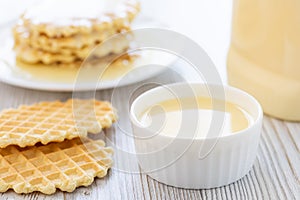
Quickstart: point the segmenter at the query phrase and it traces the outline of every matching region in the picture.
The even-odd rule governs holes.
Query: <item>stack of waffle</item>
[[[113,53],[120,53],[125,51],[129,46],[129,39],[125,37],[119,37],[109,42],[103,42],[115,34],[124,32],[130,30],[131,23],[135,17],[139,10],[139,3],[135,0],[46,0],[39,4],[28,9],[20,18],[17,24],[13,29],[15,44],[14,48],[16,53],[17,61],[32,64],[58,65],[69,66],[76,66],[82,62],[98,44],[103,44],[104,46],[93,51],[93,57],[102,58]]]
[[[93,100],[69,100],[66,102],[44,102],[35,104],[28,106],[21,106],[16,109],[10,109],[3,111],[0,115],[0,192],[4,192],[11,188],[18,193],[29,193],[35,191],[39,191],[46,194],[51,194],[55,192],[57,187],[59,190],[71,192],[78,186],[87,186],[91,184],[95,177],[103,177],[107,174],[107,170],[111,167],[113,150],[105,145],[104,141],[90,139],[86,137],[88,132],[96,134],[104,128],[110,127],[116,119],[116,115],[110,103]]]

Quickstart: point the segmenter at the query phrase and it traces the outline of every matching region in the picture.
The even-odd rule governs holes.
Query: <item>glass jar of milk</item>
[[[236,86],[247,91],[256,97],[262,105],[266,114],[287,120],[300,121],[300,23],[300,1],[294,0],[234,0],[231,47],[229,51],[227,63],[229,84]]]

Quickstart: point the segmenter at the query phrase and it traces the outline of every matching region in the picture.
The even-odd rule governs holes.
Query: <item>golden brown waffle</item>
[[[79,1],[81,0],[69,0],[65,1],[57,0],[46,0],[41,3],[31,7],[22,15],[18,23],[19,24],[29,29],[31,34],[38,35],[46,35],[49,37],[68,37],[79,34],[90,34],[93,32],[102,32],[108,29],[122,30],[120,29],[129,25],[139,11],[140,7],[137,0],[103,0],[99,1],[95,0]],[[67,4],[72,4],[72,6],[67,8]]]
[[[51,143],[45,146],[41,145],[23,148],[15,146],[10,146],[0,150],[0,192],[4,192],[11,188],[18,193],[29,193],[35,191],[39,191],[46,194],[51,194],[55,192],[57,188],[63,191],[71,192],[77,187],[90,185],[93,181],[95,177],[103,177],[107,174],[107,170],[112,166],[112,157],[113,151],[110,147],[105,147],[105,143],[101,140],[93,141],[95,140],[86,139],[82,141],[79,138],[71,140],[67,140],[60,143]]]
[[[87,56],[92,55],[99,58],[103,58],[110,54],[118,54],[124,52],[129,46],[129,41],[123,37],[119,37],[112,40],[110,40],[102,44],[104,46],[95,47],[97,45],[84,47],[83,49],[62,49],[58,50],[55,54],[54,52],[45,51],[40,48],[39,49],[33,48],[29,45],[19,43],[15,43],[14,49],[16,53],[17,58],[22,61],[28,63],[33,64],[42,63],[48,65],[58,63],[62,63],[66,64],[73,63],[79,61],[83,61]]]
[[[21,61],[30,64],[44,64],[49,65],[58,64],[75,65],[72,63],[77,63],[84,60],[96,46],[104,41],[114,34],[130,30],[131,23],[139,11],[139,3],[135,0],[89,0],[85,1],[79,0],[46,0],[27,9],[13,29],[15,43],[14,48],[16,54],[16,58]],[[126,40],[122,41],[117,41],[113,44],[107,44],[105,48],[98,52],[93,52],[93,54],[100,58],[104,57],[112,53],[121,53],[128,49],[130,41]]]
[[[113,108],[109,102],[98,101],[94,100],[81,100],[77,99],[73,100],[71,99],[65,102],[56,101],[52,102],[43,102],[30,105],[23,105],[16,109],[9,109],[0,113],[0,148],[3,148],[9,145],[17,145],[21,147],[31,146],[39,142],[46,144],[50,142],[57,142],[81,136],[86,136],[88,132],[96,134],[98,133],[104,128],[110,127],[117,117]]]
[[[16,65],[18,66],[37,67],[47,67],[64,68],[78,68],[82,65],[83,61],[78,61],[70,63],[58,63],[47,65],[48,64],[38,63],[29,63],[20,59],[17,56],[16,61]]]
[[[127,27],[120,27],[120,29],[107,29],[101,32],[93,32],[89,34],[81,34],[75,35],[68,37],[49,37],[46,35],[35,35],[31,34],[29,30],[21,25],[16,25],[13,29],[13,34],[16,45],[24,45],[29,46],[33,48],[54,53],[60,52],[61,49],[66,50],[78,50],[93,46],[98,44],[106,40],[113,35],[116,34],[125,32],[130,31],[130,27],[126,26]]]

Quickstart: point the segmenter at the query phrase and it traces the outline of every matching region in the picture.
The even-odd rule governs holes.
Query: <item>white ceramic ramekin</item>
[[[229,184],[241,178],[249,172],[255,160],[260,138],[263,114],[260,104],[250,95],[240,90],[227,86],[208,85],[196,83],[178,83],[154,88],[140,95],[132,104],[130,114],[135,140],[136,152],[141,169],[151,177],[160,182],[177,187],[196,189],[217,187]],[[176,138],[155,133],[140,122],[138,116],[148,108],[162,101],[174,98],[192,97],[196,95],[210,98],[212,93],[217,95],[224,94],[225,100],[233,103],[239,106],[249,113],[254,119],[253,123],[247,128],[241,131],[221,136],[215,133],[213,137],[205,138],[199,138],[185,137],[185,135],[194,135],[189,133],[179,133]]]

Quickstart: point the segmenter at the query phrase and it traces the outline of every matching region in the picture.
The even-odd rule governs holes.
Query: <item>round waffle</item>
[[[77,63],[84,60],[89,54],[91,50],[114,34],[130,30],[130,24],[135,17],[139,10],[139,3],[135,0],[89,0],[85,1],[79,0],[47,0],[29,8],[20,18],[13,30],[15,43],[14,47],[17,59],[23,62],[33,64],[44,64],[48,65],[59,64],[73,65],[73,63]],[[93,56],[101,58],[113,53],[120,53],[129,48],[130,39],[121,37],[122,39],[105,45],[105,48],[97,48],[97,51],[93,51]]]
[[[88,55],[92,54],[93,57],[97,57],[99,58],[104,57],[110,54],[116,54],[124,52],[125,50],[129,48],[129,43],[130,43],[128,39],[124,37],[116,37],[116,38],[103,43],[99,45],[93,45],[84,47],[80,49],[76,49],[62,48],[58,49],[57,52],[53,51],[46,51],[41,48],[34,48],[28,45],[20,43],[16,40],[14,48],[17,58],[22,61],[28,63],[34,64],[39,63],[47,64],[48,65],[52,64],[61,63],[67,64],[76,62],[84,60]]]
[[[89,34],[95,31],[98,32],[102,32],[108,29],[112,29],[114,27],[123,27],[128,26],[138,12],[139,10],[139,3],[135,0],[84,0],[86,1],[78,0],[47,0],[28,9],[20,19],[19,23],[28,28],[32,34],[37,35],[45,34],[49,37],[69,37],[78,34]]]
[[[94,46],[102,42],[110,37],[115,34],[121,33],[125,31],[129,31],[131,29],[128,27],[121,27],[119,28],[107,29],[101,32],[92,32],[88,34],[78,34],[71,37],[49,37],[46,35],[35,35],[31,33],[26,27],[20,25],[16,25],[13,29],[14,38],[16,45],[24,45],[29,46],[33,48],[51,52],[54,53],[61,52],[59,51],[64,50],[75,51],[84,49],[88,47]]]
[[[87,100],[71,99],[65,102],[56,101],[52,102],[42,102],[31,105],[23,105],[16,109],[11,109],[5,110],[0,113],[0,148],[6,147],[9,145],[17,145],[21,147],[30,146],[34,145],[39,142],[46,144],[50,142],[57,142],[82,136],[86,136],[88,132],[94,134],[98,133],[104,128],[110,127],[117,117],[113,108],[109,102],[106,102],[94,100]]]
[[[112,156],[113,152],[112,148],[105,147],[105,143],[101,140],[81,139],[77,138],[72,140],[66,140],[60,143],[51,143],[45,146],[41,145],[23,148],[13,145],[0,150],[0,192],[4,192],[11,188],[18,193],[29,193],[37,191],[47,194],[51,194],[55,192],[57,188],[63,191],[72,192],[76,187],[89,185],[94,181],[94,177],[103,177],[107,174],[107,170],[112,166]]]

